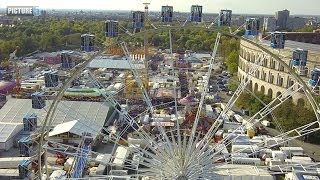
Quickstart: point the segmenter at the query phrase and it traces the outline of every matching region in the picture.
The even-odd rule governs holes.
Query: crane
[[[13,97],[21,97],[20,90],[21,92],[21,77],[18,66],[17,62],[17,58],[16,54],[19,48],[19,46],[17,46],[14,52],[10,53],[9,57],[9,61],[12,61],[14,63],[14,67],[15,79],[16,85],[13,90]]]

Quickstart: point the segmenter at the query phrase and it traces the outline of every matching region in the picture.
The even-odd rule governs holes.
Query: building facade
[[[277,61],[267,54],[264,54],[261,65],[255,73],[250,82],[248,86],[253,91],[259,91],[273,98],[275,98],[290,87],[295,84],[296,81],[295,78],[290,75],[288,70]],[[239,64],[238,67],[238,78],[243,81],[249,71],[251,65],[255,60],[258,56],[261,51],[259,48],[245,41],[241,40],[240,43]],[[307,65],[305,68],[305,75],[301,77],[307,84],[310,78],[311,72],[314,68],[320,65],[320,51],[310,51],[309,49]],[[292,56],[292,52],[294,48],[286,48],[280,51],[269,48],[274,54],[278,54],[281,59],[293,69],[297,72],[301,69],[295,69],[290,63]],[[306,100],[303,92],[302,91],[293,95],[292,99],[295,104],[301,99]],[[320,45],[313,45],[316,46],[314,49],[320,48]]]
[[[266,17],[265,19],[264,17],[263,31],[266,32],[273,32],[275,31],[277,26],[276,25],[277,20],[273,17]]]
[[[282,10],[284,11],[277,11],[275,15],[275,19],[277,20],[277,26],[281,29],[286,28],[287,26],[287,22],[289,18],[290,12],[291,11],[286,10]]]
[[[306,25],[307,21],[305,18],[297,17],[289,17],[287,23],[287,25],[286,25],[288,29],[296,30],[297,29],[304,27]]]

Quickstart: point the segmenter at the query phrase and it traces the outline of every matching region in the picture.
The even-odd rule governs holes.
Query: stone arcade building
[[[253,77],[252,77],[248,86],[254,91],[259,91],[274,98],[294,84],[295,80],[281,64],[275,60],[269,55],[266,54],[263,58],[261,65],[258,69]],[[320,45],[310,44],[292,41],[286,41],[285,49],[277,50],[279,49],[273,49],[269,47],[269,44],[266,40],[263,44],[264,47],[268,47],[269,50],[275,54],[276,54],[286,63],[292,68],[295,68],[290,65],[290,61],[292,58],[292,53],[294,49],[299,48],[303,49],[308,50],[308,59],[306,67],[304,73],[306,75],[301,75],[302,78],[307,84],[309,80],[311,75],[311,71],[316,67],[320,67]],[[246,74],[249,70],[249,64],[254,62],[258,56],[259,48],[241,39],[240,44],[239,62],[238,69],[238,77],[242,80],[244,79]],[[298,93],[294,94],[292,98],[294,103],[296,103],[302,99],[306,98],[302,91]],[[319,92],[319,88],[315,88]]]

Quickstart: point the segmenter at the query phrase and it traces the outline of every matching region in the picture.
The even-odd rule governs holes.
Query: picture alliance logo
[[[37,6],[7,6],[7,15],[10,16],[40,16],[41,14],[40,8]]]

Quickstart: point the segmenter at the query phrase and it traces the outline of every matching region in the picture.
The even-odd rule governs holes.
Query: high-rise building
[[[290,17],[287,22],[287,28],[293,30],[301,28],[305,26],[307,22],[308,21],[304,18],[300,17]]]
[[[275,15],[275,19],[277,20],[277,26],[281,29],[286,28],[287,26],[287,22],[289,18],[290,12],[291,11],[289,11],[286,9],[282,11],[277,11]]]
[[[272,32],[276,30],[276,22],[277,22],[275,18],[273,17],[266,17],[265,19],[264,17],[263,31],[266,32]]]

